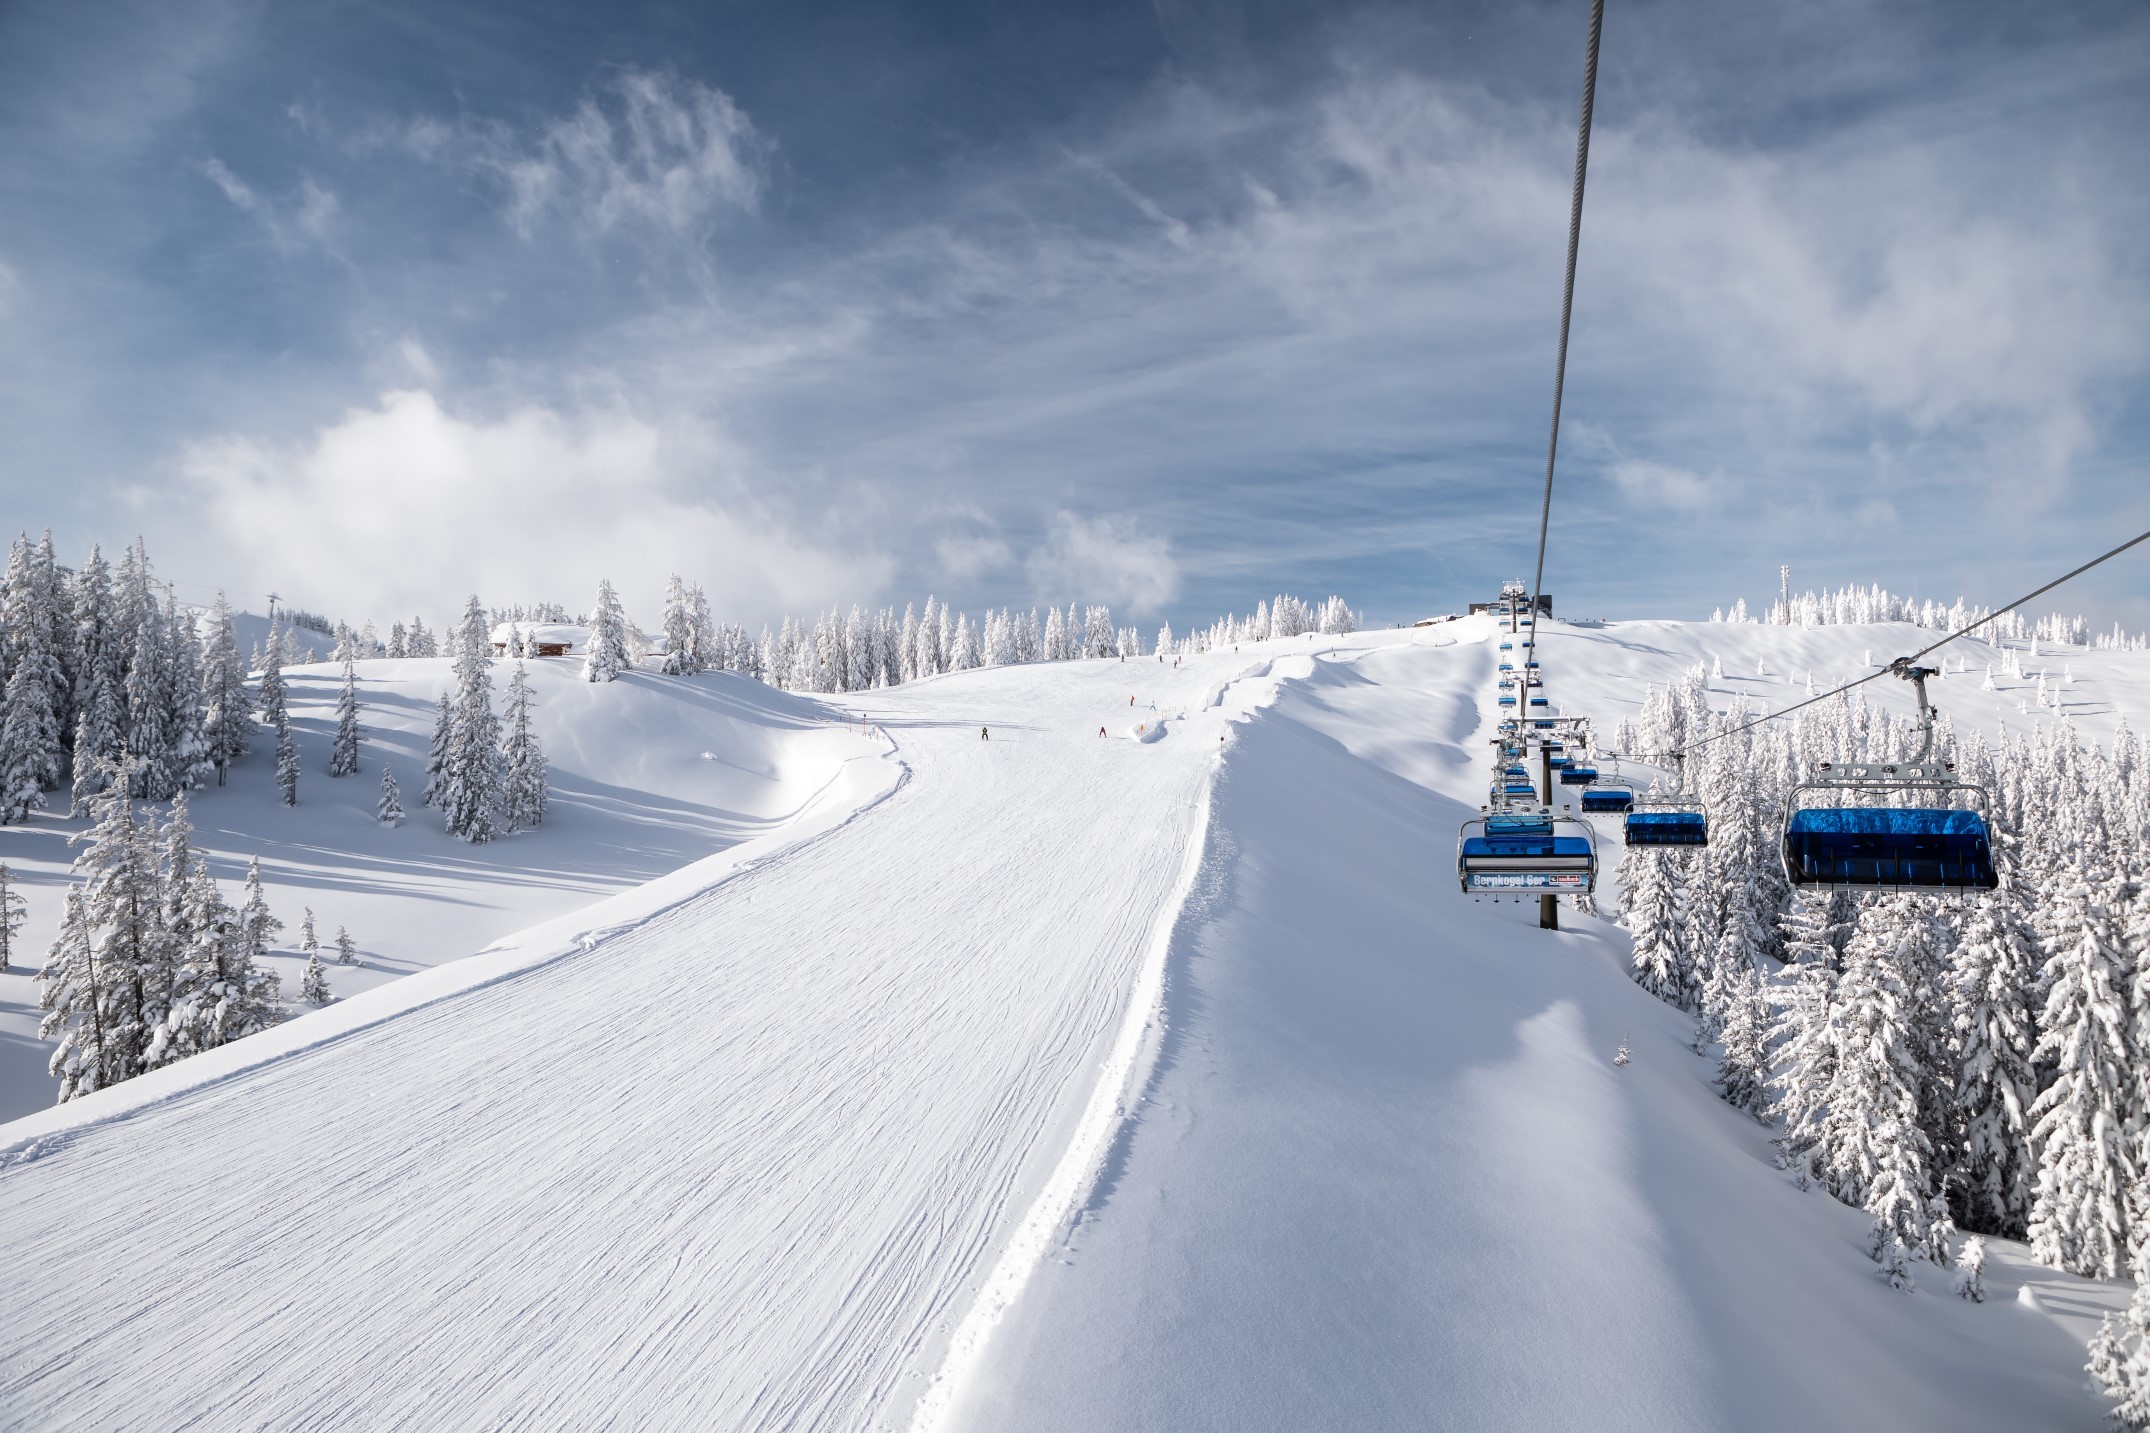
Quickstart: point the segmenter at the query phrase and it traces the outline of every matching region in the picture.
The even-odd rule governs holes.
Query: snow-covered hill
[[[445,836],[439,814],[420,806],[435,700],[451,681],[447,659],[380,660],[357,663],[364,733],[359,774],[334,780],[326,776],[341,669],[324,663],[285,670],[303,773],[295,809],[277,800],[270,737],[257,735],[254,754],[231,770],[227,786],[192,793],[196,846],[234,895],[250,860],[259,858],[271,907],[287,927],[276,965],[288,1000],[296,1003],[303,964],[294,954],[301,912],[311,906],[324,946],[343,925],[365,955],[362,967],[330,967],[333,992],[344,997],[469,954],[526,927],[643,883],[792,820],[851,761],[878,755],[883,744],[847,727],[843,716],[748,679],[716,672],[682,680],[638,672],[607,686],[580,682],[578,661],[529,662],[541,740],[552,766],[552,801],[544,827],[476,847]],[[58,928],[75,836],[89,823],[42,816],[0,832],[0,857],[21,880],[29,917],[14,965],[0,977],[0,1119],[51,1105],[56,1085],[45,1069],[51,1046],[37,1040],[36,968]],[[374,820],[384,761],[394,769],[409,820],[392,830]]]
[[[1480,618],[1423,630],[1258,644],[1172,663],[1075,662],[959,673],[847,703],[808,703],[727,678],[543,685],[562,823],[476,853],[431,829],[371,830],[372,779],[309,778],[298,813],[275,808],[257,759],[222,831],[306,832],[292,870],[363,869],[383,930],[397,907],[557,917],[480,957],[367,991],[266,1034],[0,1129],[0,1215],[17,1275],[0,1288],[0,1421],[15,1426],[607,1424],[750,1428],[2095,1427],[2081,1341],[2126,1292],[2033,1267],[1998,1245],[1984,1306],[1886,1289],[1860,1246],[1865,1219],[1775,1171],[1763,1131],[1713,1097],[1684,1019],[1626,979],[1624,935],[1585,916],[1548,935],[1527,905],[1472,905],[1453,886],[1454,831],[1480,798],[1493,716],[1493,624]],[[1553,700],[1610,726],[1694,662],[1723,659],[1720,687],[1773,707],[1933,639],[1918,629],[1547,623],[1543,655]],[[2150,656],[2068,651],[2070,715],[2094,738],[2150,697]],[[367,678],[414,793],[438,667],[383,662]],[[1973,668],[1934,691],[1959,728],[2028,727],[2021,682],[1981,692],[1985,653],[1962,642]],[[302,674],[316,771],[332,678]],[[752,839],[581,911],[588,897],[745,836]],[[1909,709],[1893,681],[1867,687],[1871,700]],[[373,842],[430,842],[391,861]]]

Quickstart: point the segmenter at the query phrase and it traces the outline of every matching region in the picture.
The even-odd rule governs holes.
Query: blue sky
[[[50,526],[69,555],[143,531],[167,576],[359,615],[444,614],[461,595],[578,602],[606,575],[647,608],[668,569],[698,577],[737,619],[938,594],[962,607],[1096,599],[1144,620],[1204,618],[1278,590],[1342,594],[1383,620],[1450,607],[1528,569],[1543,462],[1585,4],[1116,4],[66,4],[19,0],[0,8],[0,481],[17,526]],[[2004,600],[2150,520],[2150,281],[2141,137],[2150,126],[2150,12],[2139,6],[1610,3],[1546,587],[1574,613],[1687,615],[1772,590],[1780,561],[1801,585],[1875,581],[1936,596]],[[2150,558],[2116,562],[2060,605],[2150,628]]]

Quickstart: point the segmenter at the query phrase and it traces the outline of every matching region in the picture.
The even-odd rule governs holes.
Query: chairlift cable
[[[1535,618],[1542,581],[1570,330],[1575,281],[1604,6],[1603,0],[1592,0],[1571,201],[1571,210],[1546,474],[1541,504],[1541,522],[1533,582],[1527,597],[1533,619],[1531,635],[1526,644],[1526,652],[1534,653],[1536,633]]]
[[[2150,539],[2150,531],[2145,531],[2018,599],[1907,657],[1898,659],[1862,677],[1778,711],[1765,714],[1739,727],[1709,736],[1663,755],[1678,759],[1713,743],[1825,701],[1885,676],[1895,675],[1947,644],[1970,633],[2120,554]]]

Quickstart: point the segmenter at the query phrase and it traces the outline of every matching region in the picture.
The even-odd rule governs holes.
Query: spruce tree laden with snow
[[[421,800],[423,806],[440,807],[446,787],[448,765],[454,730],[454,712],[449,693],[444,690],[438,698],[433,729],[426,766],[426,781]]]
[[[2117,1426],[2132,1430],[2150,1429],[2150,1269],[2139,1265],[2134,1269],[2137,1287],[2125,1311],[2107,1315],[2089,1346],[2086,1370],[2115,1405],[2108,1415]]]
[[[203,724],[207,745],[206,758],[215,770],[219,787],[225,784],[228,767],[249,752],[252,727],[249,701],[245,685],[247,672],[238,649],[233,614],[221,591],[212,609],[208,633],[203,642],[202,663],[204,719]]]
[[[4,862],[0,862],[0,973],[10,969],[17,937],[26,918],[26,901],[15,889],[14,874]]]
[[[667,650],[662,669],[665,673],[675,675],[693,674],[701,669],[695,601],[683,579],[674,573],[669,580],[665,595],[662,628]]]
[[[546,760],[537,739],[532,718],[533,702],[525,667],[518,662],[510,681],[501,750],[503,782],[502,816],[507,833],[539,827],[546,812],[548,771]]]
[[[2032,1254],[2042,1262],[2092,1277],[2115,1278],[2125,1264],[2129,1241],[2126,1218],[2130,1185],[2139,1177],[2125,1132],[2132,1113],[2129,1096],[2135,1063],[2145,1055],[2133,1049],[2124,997],[2127,960],[2107,897],[2079,869],[2069,872],[2055,902],[2036,1061],[2051,1072],[2051,1080],[2030,1109],[2038,1160],[2028,1232]]]
[[[320,947],[315,925],[315,918],[310,906],[302,907],[303,913],[299,936],[299,952],[310,957],[318,954]]]
[[[1631,975],[1645,990],[1670,1004],[1685,1005],[1687,980],[1683,954],[1685,916],[1677,901],[1669,859],[1656,849],[1636,848],[1626,851],[1621,869],[1628,880],[1623,918],[1633,937]]]
[[[319,954],[317,949],[308,959],[302,979],[301,997],[314,1006],[324,1006],[329,1002],[331,995],[325,972],[320,962]]]
[[[343,926],[339,925],[334,943],[338,963],[344,965],[355,965],[360,963],[359,952],[354,939]]]
[[[337,727],[332,745],[329,773],[332,778],[356,773],[359,768],[359,742],[361,734],[354,662],[347,657],[342,663],[342,678],[337,707]]]
[[[392,767],[383,761],[381,790],[377,804],[376,819],[379,824],[392,828],[400,826],[406,814],[400,802],[400,798]]]
[[[1953,955],[1950,975],[1957,1075],[1956,1096],[1962,1113],[1964,1150],[1958,1185],[1958,1222],[1968,1229],[2014,1238],[2023,1237],[2029,1217],[2035,1168],[2028,1114],[2038,1093],[2038,1077],[2031,1058],[2037,1042],[2033,1003],[2039,965],[2034,936],[2020,916],[2014,884],[2005,881],[2002,888],[1978,898]]]
[[[632,666],[627,641],[627,620],[611,583],[607,580],[600,580],[597,603],[590,627],[589,644],[581,674],[584,681],[593,683],[613,681]]]
[[[486,843],[500,835],[503,777],[500,754],[499,722],[492,708],[491,652],[483,611],[475,595],[469,600],[458,636],[454,661],[455,690],[439,800],[449,834],[473,843]]]

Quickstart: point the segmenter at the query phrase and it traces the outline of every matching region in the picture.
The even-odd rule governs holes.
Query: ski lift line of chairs
[[[1489,810],[1481,819],[1463,823],[1458,840],[1458,874],[1462,892],[1473,895],[1586,894],[1595,891],[1598,865],[1595,842],[1586,823],[1570,818],[1556,818],[1545,810]]]

